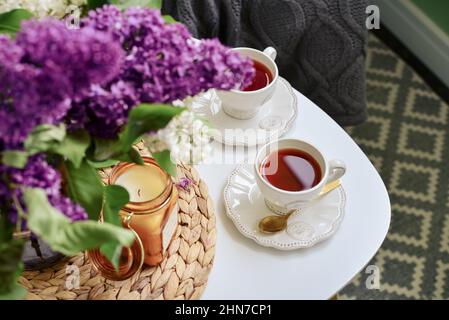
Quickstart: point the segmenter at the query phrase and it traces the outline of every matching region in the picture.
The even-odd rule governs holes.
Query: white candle
[[[115,184],[122,186],[130,193],[130,202],[145,202],[150,201],[158,197],[164,190],[167,184],[167,179],[164,173],[157,167],[150,165],[133,165],[125,171],[116,179]]]

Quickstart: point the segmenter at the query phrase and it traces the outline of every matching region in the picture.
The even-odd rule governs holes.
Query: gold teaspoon
[[[260,231],[266,233],[275,233],[284,230],[287,226],[287,222],[290,216],[299,209],[291,209],[287,214],[283,215],[273,215],[267,216],[260,220],[258,226]],[[325,185],[322,191],[318,197],[321,197],[340,186],[340,180],[336,180]]]

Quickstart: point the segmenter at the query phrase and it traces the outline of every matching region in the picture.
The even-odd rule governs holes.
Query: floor
[[[369,117],[365,124],[346,129],[369,157],[380,173],[389,191],[392,207],[392,221],[387,238],[378,253],[369,264],[377,266],[380,272],[380,287],[376,289],[367,289],[368,274],[362,272],[346,287],[340,292],[339,299],[449,299],[449,124],[449,107],[423,80],[406,62],[374,36],[370,34],[367,52],[367,96]]]

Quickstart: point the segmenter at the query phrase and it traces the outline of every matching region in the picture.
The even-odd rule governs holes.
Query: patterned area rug
[[[370,270],[364,270],[347,286],[340,292],[339,299],[449,299],[449,118],[449,106],[438,97],[407,64],[374,36],[370,34],[367,52],[367,95],[369,115],[366,123],[360,126],[347,129],[349,133],[366,153],[380,173],[389,191],[392,207],[392,220],[388,235],[379,252],[369,264],[377,267],[380,275],[379,289],[368,289]]]

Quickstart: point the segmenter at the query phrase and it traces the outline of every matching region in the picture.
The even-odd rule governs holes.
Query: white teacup
[[[339,160],[333,160],[327,161],[322,152],[308,142],[296,139],[282,139],[267,144],[257,153],[255,164],[255,174],[258,185],[265,199],[266,204],[269,209],[278,214],[285,214],[291,210],[305,208],[313,200],[318,198],[325,185],[342,177],[346,170],[345,164]],[[266,180],[261,173],[261,166],[266,157],[272,153],[282,149],[291,149],[301,150],[313,157],[317,162],[321,170],[321,180],[314,187],[300,191],[287,191],[276,187]]]
[[[279,75],[278,67],[274,61],[277,54],[275,49],[271,47],[267,47],[263,52],[252,48],[241,47],[232,49],[231,50],[239,53],[243,56],[248,57],[259,62],[268,68],[273,77],[273,81],[262,89],[251,91],[243,91],[234,89],[229,91],[217,91],[217,94],[221,100],[223,109],[229,116],[239,119],[249,119],[254,117],[258,112],[263,104],[267,102],[273,96]]]

